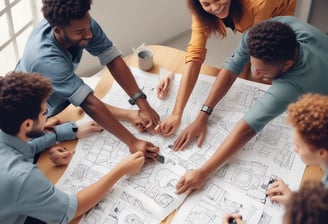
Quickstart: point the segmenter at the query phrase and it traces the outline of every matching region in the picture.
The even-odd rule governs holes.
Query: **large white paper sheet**
[[[157,162],[146,165],[139,174],[122,178],[100,203],[82,219],[80,223],[157,223],[181,205],[172,223],[219,223],[224,212],[238,212],[242,214],[246,223],[254,223],[269,224],[280,223],[283,212],[283,208],[277,204],[272,204],[265,196],[267,185],[271,177],[278,176],[286,181],[293,190],[298,189],[305,167],[292,148],[293,141],[291,129],[285,122],[286,114],[281,115],[270,123],[236,155],[216,172],[207,182],[204,188],[186,198],[186,194],[180,195],[175,194],[175,185],[186,170],[199,167],[207,161],[227,135],[248,109],[266,90],[268,86],[263,84],[237,79],[233,86],[213,111],[209,121],[207,136],[201,148],[194,143],[189,145],[184,151],[173,152],[170,148],[178,133],[192,121],[198,113],[211,88],[214,78],[201,74],[185,108],[181,125],[176,134],[168,138],[164,138],[159,135],[152,135],[145,133],[138,133],[132,125],[123,123],[136,137],[150,141],[159,146],[165,158],[165,164]],[[70,164],[62,177],[57,184],[59,188],[69,192],[75,192],[89,185],[97,180],[116,165],[120,159],[129,154],[128,147],[106,131],[78,141],[75,154]],[[173,107],[181,78],[181,74],[176,74],[168,99],[161,100],[156,97],[156,86],[159,80],[159,76],[142,71],[137,68],[131,67],[138,84],[146,94],[150,104],[164,118],[170,114]],[[128,104],[128,97],[119,85],[115,82],[109,92],[102,100],[107,103],[124,108],[133,109],[138,108]],[[164,68],[160,73],[165,73]]]

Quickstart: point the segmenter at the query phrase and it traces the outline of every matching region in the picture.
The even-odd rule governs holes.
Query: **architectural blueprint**
[[[267,199],[265,192],[272,177],[279,176],[294,190],[298,189],[305,166],[292,149],[293,142],[291,129],[285,122],[286,113],[281,115],[271,122],[238,153],[215,172],[202,189],[188,196],[185,194],[175,195],[175,186],[180,177],[189,169],[197,168],[207,161],[237,122],[241,119],[250,106],[264,93],[268,86],[244,80],[238,78],[226,95],[214,109],[210,118],[206,137],[201,149],[194,143],[189,145],[185,150],[177,152],[171,151],[171,146],[181,130],[194,120],[206,98],[215,79],[201,74],[186,106],[181,124],[175,135],[167,138],[138,132],[131,124],[123,123],[136,137],[150,141],[156,145],[160,146],[161,154],[165,156],[165,163],[156,162],[145,165],[139,174],[123,177],[99,204],[83,218],[80,223],[94,224],[115,223],[158,223],[173,211],[180,206],[172,223],[201,223],[220,223],[223,215],[228,212],[237,212],[243,215],[243,220],[247,223],[272,224],[281,222],[280,218],[283,213],[283,208]],[[75,155],[57,185],[61,189],[68,192],[76,192],[94,182],[115,166],[121,159],[129,154],[128,147],[106,131],[78,141]],[[173,85],[167,99],[161,100],[156,97],[156,86],[159,80],[159,76],[131,67],[139,86],[146,93],[148,102],[160,115],[162,119],[170,114],[175,102],[181,75],[175,74]],[[102,100],[107,103],[124,108],[138,109],[128,103],[128,97],[118,84],[114,83],[110,91]],[[164,68],[160,73],[165,73]]]

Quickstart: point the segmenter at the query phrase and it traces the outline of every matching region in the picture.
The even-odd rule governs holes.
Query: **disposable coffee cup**
[[[148,48],[143,47],[138,49],[137,50],[138,64],[139,68],[142,70],[146,71],[150,70],[153,66],[153,52],[152,50]]]

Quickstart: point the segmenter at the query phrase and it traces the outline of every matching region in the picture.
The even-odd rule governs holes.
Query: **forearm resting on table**
[[[229,158],[242,148],[250,139],[256,135],[255,131],[248,125],[248,123],[243,120],[240,120],[234,128],[211,157],[200,169],[203,170],[203,174],[209,175],[213,173],[217,168],[221,166],[226,162],[227,162]]]
[[[104,196],[115,184],[121,177],[125,174],[122,169],[118,167],[114,167],[114,169],[112,170],[102,178],[93,184],[85,188],[77,193],[78,203],[78,208],[75,214],[74,218],[80,216],[89,210],[97,204]]]
[[[133,142],[137,140],[113,115],[108,109],[105,104],[100,101],[99,99],[92,95],[89,95],[86,99],[81,105],[81,106],[85,112],[101,126],[108,131],[114,135],[122,141],[129,146],[130,146],[134,143]]]

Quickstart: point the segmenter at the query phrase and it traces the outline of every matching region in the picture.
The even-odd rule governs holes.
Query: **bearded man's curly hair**
[[[298,45],[295,33],[290,26],[284,23],[279,22],[275,21],[268,20],[258,24],[251,28],[248,34],[247,39],[247,46],[250,56],[260,59],[268,63],[275,63],[294,59],[295,51]]]
[[[85,15],[90,9],[90,6],[92,2],[92,0],[42,0],[43,5],[42,8],[43,15],[47,21],[48,21],[51,26],[56,26],[63,27],[69,25],[71,20],[75,20],[82,19]]]

